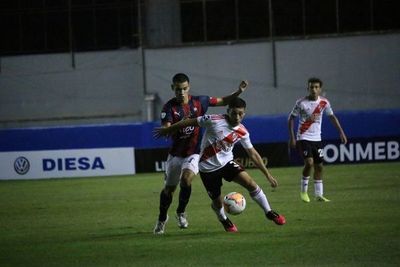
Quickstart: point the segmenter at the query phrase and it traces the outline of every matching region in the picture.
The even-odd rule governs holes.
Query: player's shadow
[[[155,235],[151,229],[148,231],[138,230],[131,226],[126,227],[112,228],[108,228],[101,231],[94,232],[89,234],[89,239],[94,240],[118,240],[140,238],[147,238],[151,237],[158,238],[178,239],[180,240],[183,238],[203,238],[206,236],[216,236],[237,235],[244,234],[247,232],[232,233],[228,233],[219,229],[203,231],[178,230],[173,230],[166,233],[162,235]]]
[[[146,231],[141,231],[135,230],[135,228],[131,226],[125,226],[127,227],[112,228],[108,228],[94,232],[90,233],[89,235],[90,239],[95,240],[102,240],[121,239],[127,239],[140,237],[144,237],[150,234],[152,232]]]
[[[232,236],[232,237],[249,234],[252,235],[257,234],[253,231],[248,231],[244,230],[237,233],[228,233],[221,229],[209,229],[205,231],[201,230],[181,229],[183,230],[176,229],[166,232],[165,234],[159,235],[154,234],[151,229],[145,231],[136,229],[130,225],[125,227],[113,228],[108,228],[101,231],[90,233],[89,238],[91,240],[105,241],[106,240],[125,240],[141,238],[167,238],[170,240],[180,240],[188,238],[191,240],[196,239],[200,240],[212,236],[216,238],[224,238],[228,236]],[[266,234],[261,230],[259,234]]]

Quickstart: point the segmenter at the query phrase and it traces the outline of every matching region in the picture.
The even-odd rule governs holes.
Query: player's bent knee
[[[192,180],[193,180],[193,176],[182,176],[181,180],[180,181],[180,185],[184,187],[188,187],[191,186]]]
[[[306,167],[313,167],[314,165],[314,160],[312,158],[308,158],[304,160]]]
[[[257,188],[257,184],[256,183],[247,173],[245,175],[243,172],[235,178],[234,181],[244,187],[249,191],[252,191],[256,189]]]
[[[187,183],[191,183],[191,180],[192,182],[194,175],[195,177],[195,173],[193,171],[185,169],[182,173],[181,175],[181,179],[179,180],[184,181]]]
[[[164,194],[168,195],[172,195],[175,191],[176,190],[176,186],[166,186],[163,190]]]

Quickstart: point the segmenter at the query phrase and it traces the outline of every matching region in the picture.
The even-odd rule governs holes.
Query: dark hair
[[[323,83],[320,79],[315,77],[312,77],[308,79],[308,84],[313,83],[319,83],[321,88],[323,84]]]
[[[172,81],[174,83],[180,83],[189,82],[189,78],[186,74],[182,73],[178,73],[173,76]]]
[[[240,97],[236,97],[232,99],[229,103],[228,107],[231,108],[246,108],[246,102],[242,99]]]

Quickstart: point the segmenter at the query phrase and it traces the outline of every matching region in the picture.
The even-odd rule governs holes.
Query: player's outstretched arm
[[[170,127],[158,127],[154,128],[153,133],[153,137],[155,138],[159,138],[163,136],[169,136],[171,135],[182,128],[184,128],[190,126],[199,126],[197,120],[197,118],[190,118],[192,119],[188,119],[182,120],[169,126]]]
[[[250,158],[256,165],[265,176],[270,183],[273,188],[277,187],[278,186],[278,182],[277,181],[270,173],[266,166],[265,166],[263,161],[261,157],[255,148],[253,147],[254,148],[246,149],[245,149],[247,153]]]
[[[249,84],[247,80],[242,80],[239,85],[237,90],[231,94],[227,96],[217,98],[217,106],[223,106],[228,105],[231,100],[236,97],[237,97],[247,89],[248,85]]]

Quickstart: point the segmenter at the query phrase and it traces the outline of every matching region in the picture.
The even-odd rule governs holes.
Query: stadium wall
[[[395,109],[400,107],[399,73],[400,59],[400,33],[363,36],[349,36],[309,39],[275,40],[275,67],[271,42],[263,41],[255,42],[223,43],[210,45],[152,49],[143,49],[143,57],[139,50],[131,50],[123,49],[111,51],[76,53],[74,65],[70,54],[60,54],[2,57],[0,61],[0,128],[42,126],[137,122],[147,119],[148,96],[154,96],[154,120],[158,120],[158,115],[163,103],[173,96],[170,89],[171,77],[178,72],[185,72],[191,77],[191,94],[223,96],[236,89],[241,79],[248,79],[251,85],[242,97],[251,104],[248,108],[248,114],[261,116],[287,113],[294,104],[295,100],[306,94],[306,80],[311,76],[318,76],[325,82],[324,93],[330,100],[335,111],[344,110]],[[223,112],[225,108],[215,108],[213,112]]]
[[[275,44],[276,52],[275,57],[276,63],[274,71],[272,48],[271,42],[241,43],[234,43],[222,45],[212,45],[205,47],[189,47],[154,49],[146,49],[146,60],[148,64],[146,70],[146,83],[149,89],[158,95],[162,104],[171,97],[171,92],[167,87],[173,74],[177,72],[185,72],[189,74],[191,79],[191,94],[201,94],[222,96],[236,89],[241,79],[248,79],[250,83],[249,89],[243,94],[243,98],[250,103],[247,108],[247,113],[252,115],[281,114],[288,112],[293,107],[295,100],[307,94],[306,86],[307,80],[310,76],[320,77],[324,82],[323,92],[330,101],[334,110],[350,110],[387,109],[400,108],[400,91],[397,86],[400,82],[400,34],[387,35],[351,36],[332,38],[296,40],[276,40]]]
[[[2,173],[0,179],[16,179],[62,177],[111,175],[120,174],[133,174],[137,172],[147,172],[160,171],[164,169],[169,144],[169,140],[161,139],[156,140],[152,136],[152,129],[160,124],[154,122],[145,123],[74,126],[58,127],[6,129],[0,130],[0,152]],[[336,113],[350,141],[346,146],[339,144],[337,131],[325,117],[322,130],[325,143],[327,163],[393,161],[400,161],[400,109],[388,110],[346,111]],[[250,116],[245,119],[244,123],[250,132],[252,141],[269,167],[284,166],[301,163],[296,152],[288,150],[287,114],[271,116]],[[26,159],[33,167],[32,160],[36,162],[36,168],[43,169],[35,171],[40,177],[29,176],[29,170],[24,169],[23,162],[17,162],[22,158]],[[239,146],[235,151],[237,160],[247,167],[253,166]],[[37,151],[38,155],[31,155]]]

